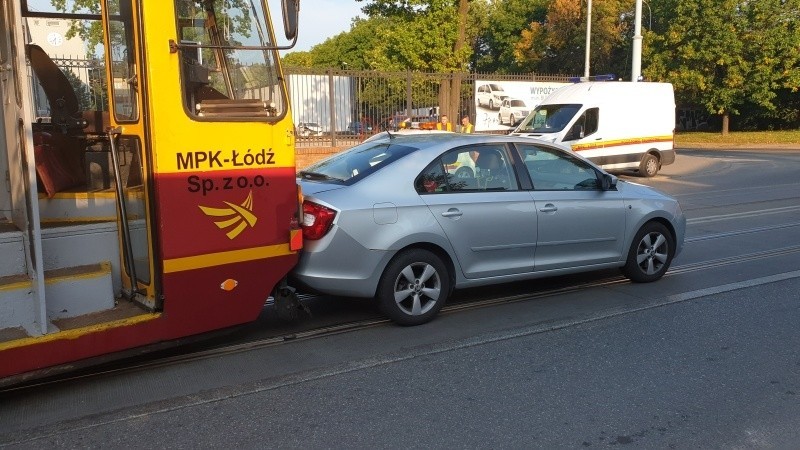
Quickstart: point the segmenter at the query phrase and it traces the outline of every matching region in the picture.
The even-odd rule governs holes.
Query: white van
[[[642,176],[653,177],[662,166],[673,163],[675,159],[674,141],[675,119],[674,87],[668,83],[638,82],[582,82],[562,87],[553,92],[522,121],[512,134],[520,136],[529,136],[563,144],[607,170],[622,169],[637,169]]]

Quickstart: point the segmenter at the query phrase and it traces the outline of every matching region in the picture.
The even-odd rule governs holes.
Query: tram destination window
[[[190,115],[200,120],[277,120],[285,115],[288,101],[279,72],[276,51],[264,47],[275,47],[269,11],[261,0],[254,0],[250,2],[231,2],[220,0],[178,0],[176,4],[177,14],[178,45],[181,62],[181,76],[184,105]]]

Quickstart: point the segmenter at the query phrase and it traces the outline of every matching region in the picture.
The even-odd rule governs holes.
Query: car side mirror
[[[599,176],[600,187],[604,191],[615,189],[617,184],[617,178],[611,175],[604,172],[598,172]]]

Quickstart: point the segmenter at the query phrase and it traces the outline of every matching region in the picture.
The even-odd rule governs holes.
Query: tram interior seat
[[[85,183],[85,154],[88,144],[88,135],[100,135],[109,124],[108,113],[103,111],[81,111],[78,98],[67,77],[43,49],[35,44],[26,44],[26,52],[32,69],[41,86],[50,105],[51,124],[38,123],[34,125],[34,148],[37,175],[42,189],[52,198],[56,193]]]

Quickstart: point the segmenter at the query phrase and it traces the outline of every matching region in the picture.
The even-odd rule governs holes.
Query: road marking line
[[[800,270],[790,272],[757,278],[740,282],[727,284],[678,294],[667,297],[667,301],[664,305],[703,297],[736,290],[777,282],[800,277]]]
[[[771,214],[778,214],[800,210],[800,206],[790,206],[786,207],[782,207],[765,209],[719,215],[710,216],[687,219],[687,224],[694,224],[711,222],[732,219],[753,216],[757,216]]]

